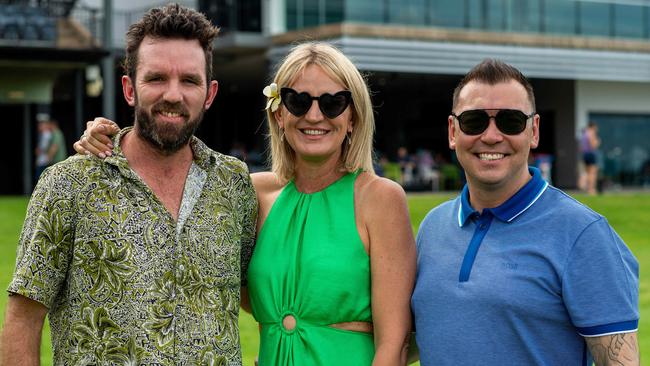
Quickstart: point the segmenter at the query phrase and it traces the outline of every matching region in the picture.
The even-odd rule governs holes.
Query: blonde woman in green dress
[[[368,89],[362,76],[350,60],[328,43],[308,42],[293,48],[280,65],[271,85],[263,90],[268,99],[267,114],[271,148],[272,171],[252,175],[259,202],[256,245],[248,271],[248,288],[242,288],[242,307],[251,312],[260,325],[259,365],[287,366],[300,365],[374,366],[406,364],[408,335],[411,329],[410,299],[415,279],[415,246],[404,191],[398,184],[375,175],[372,166],[373,112]],[[100,140],[89,136],[82,145],[74,144],[77,151],[102,152]],[[100,129],[96,125],[89,130],[96,137]]]

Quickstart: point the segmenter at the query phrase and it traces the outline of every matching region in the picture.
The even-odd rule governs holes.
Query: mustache
[[[163,101],[156,104],[152,107],[152,112],[155,113],[166,111],[167,112],[177,113],[185,117],[189,116],[189,112],[180,102],[176,103],[172,103],[167,101]]]

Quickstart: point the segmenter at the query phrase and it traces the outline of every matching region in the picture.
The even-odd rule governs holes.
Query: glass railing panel
[[[375,23],[384,23],[386,14],[384,7],[384,0],[345,0],[345,19],[349,21]]]
[[[579,24],[578,33],[580,34],[594,36],[613,36],[613,30],[611,22],[611,5],[604,3],[581,2],[579,5]]]
[[[544,33],[575,34],[576,30],[576,1],[558,0],[545,0],[543,3],[543,18],[542,22],[543,26]]]
[[[417,26],[418,25],[423,25],[427,23],[426,16],[427,16],[426,7],[426,0],[387,0],[388,6],[388,22],[395,24],[405,24]]]
[[[465,1],[430,0],[429,18],[432,25],[442,27],[460,28],[465,27],[465,16],[466,12]]]
[[[647,24],[644,24],[644,17],[647,22],[648,7],[641,9],[637,6],[627,5],[614,5],[614,29],[616,37],[633,38],[647,38]]]

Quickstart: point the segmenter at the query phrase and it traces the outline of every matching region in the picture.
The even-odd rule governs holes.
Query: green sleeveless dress
[[[261,325],[259,366],[317,365],[356,366],[371,365],[374,354],[373,334],[336,329],[327,325],[343,322],[358,321],[371,322],[370,262],[356,227],[354,211],[354,184],[358,173],[349,173],[323,190],[310,194],[298,192],[293,181],[287,184],[275,202],[260,232],[248,270],[248,288],[254,317]],[[287,314],[296,317],[296,327],[292,330],[284,329],[282,321]]]

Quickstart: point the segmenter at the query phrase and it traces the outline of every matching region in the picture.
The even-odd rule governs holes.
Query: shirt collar
[[[208,170],[210,166],[214,165],[216,162],[216,157],[208,147],[199,139],[193,136],[190,141],[190,146],[193,152],[193,162],[199,167],[204,170]],[[113,138],[113,155],[104,159],[108,163],[116,166],[119,168],[124,168],[129,169],[128,162],[122,151],[121,142],[122,139],[128,132],[133,130],[133,127],[127,127],[120,130]]]
[[[543,179],[539,170],[533,167],[529,167],[529,171],[532,177],[524,186],[505,202],[496,208],[487,209],[496,217],[500,220],[506,222],[510,222],[523,213],[536,202],[548,186],[548,182]],[[473,209],[469,201],[469,192],[468,187],[466,184],[460,195],[460,203],[458,213],[458,223],[461,227],[466,224],[467,220],[477,211]]]

